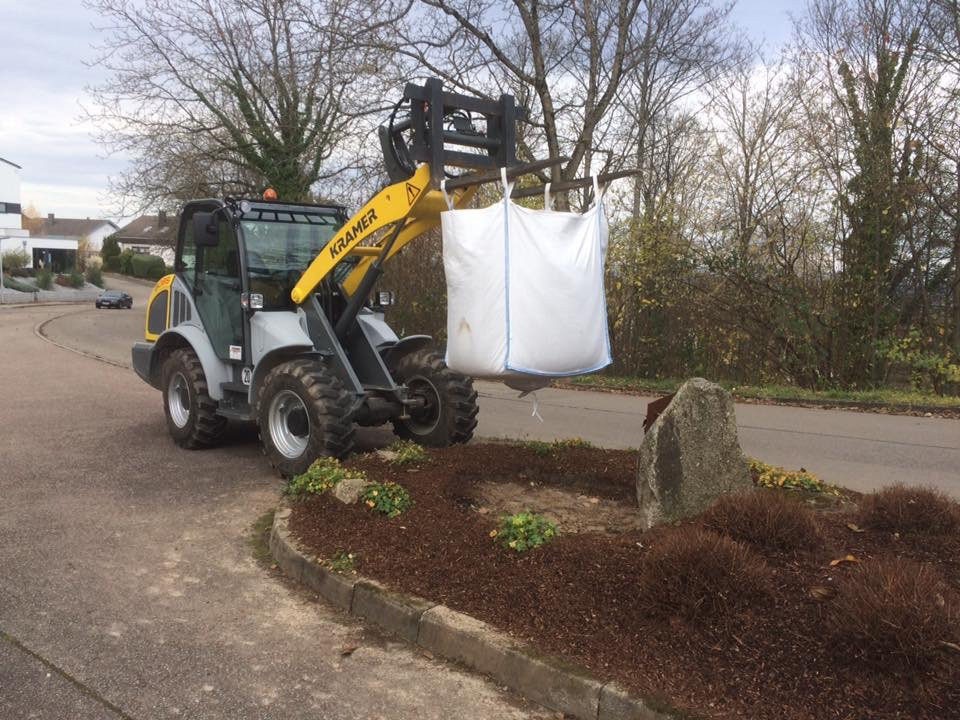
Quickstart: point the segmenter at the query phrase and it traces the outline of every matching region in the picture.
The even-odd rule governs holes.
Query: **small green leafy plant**
[[[813,474],[802,469],[798,471],[788,471],[781,467],[771,465],[756,459],[750,458],[749,463],[750,470],[756,484],[761,487],[772,489],[780,488],[785,489],[802,490],[839,496],[841,492],[835,487],[825,483]]]
[[[355,568],[354,558],[354,554],[343,550],[339,550],[334,553],[332,558],[324,563],[333,571],[344,574],[353,572]]]
[[[559,439],[553,442],[553,446],[557,448],[593,448],[594,446],[591,442],[579,437]]]
[[[387,449],[396,455],[389,462],[393,464],[398,465],[416,464],[424,461],[427,456],[423,448],[415,442],[408,440],[403,440],[392,443]]]
[[[592,443],[579,437],[554,440],[552,443],[536,440],[527,440],[516,443],[518,446],[532,451],[535,455],[543,457],[551,455],[554,451],[559,449],[582,448],[593,448]]]
[[[364,478],[365,474],[359,470],[346,470],[335,457],[320,457],[311,465],[305,473],[296,476],[289,481],[285,491],[287,495],[294,497],[301,497],[305,495],[318,495],[326,492],[331,489],[339,482],[347,477],[358,478]]]
[[[361,497],[367,506],[377,512],[383,513],[390,518],[396,517],[407,510],[414,504],[407,489],[397,483],[388,481],[383,483],[376,483],[368,487]]]
[[[503,516],[497,529],[491,531],[490,536],[506,547],[521,553],[549,542],[557,536],[558,532],[556,525],[541,515],[527,511],[511,515]]]
[[[549,456],[553,451],[555,447],[551,444],[546,442],[534,440],[527,441],[518,442],[518,446],[530,450],[537,456]]]

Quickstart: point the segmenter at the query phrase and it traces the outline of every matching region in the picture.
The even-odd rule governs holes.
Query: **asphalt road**
[[[736,408],[741,444],[747,454],[791,469],[806,468],[831,482],[865,492],[899,482],[937,487],[960,499],[960,420],[952,419],[886,415],[843,410],[832,410],[737,403]],[[531,415],[532,401],[497,383],[478,382],[481,409],[478,436],[541,439],[580,437],[606,447],[635,447],[640,444],[647,403],[654,398],[571,390],[549,389],[537,393],[541,421]],[[50,322],[44,333],[63,344],[92,352],[129,366],[131,343],[142,336],[143,310],[149,289],[145,284],[112,277],[109,282],[135,297],[135,310],[84,310]],[[159,393],[155,393],[154,416],[162,415]]]
[[[129,371],[57,348],[34,335],[37,324],[74,308],[59,306],[0,310],[0,577],[0,718],[65,720],[175,718],[230,719],[263,718],[427,720],[554,717],[481,678],[415,652],[403,643],[383,637],[319,602],[256,559],[251,544],[253,520],[276,505],[281,483],[269,472],[253,435],[240,429],[222,448],[199,452],[180,451],[168,440],[158,394]],[[141,315],[142,303],[136,311],[93,311],[69,316],[78,328],[95,318],[93,343]]]

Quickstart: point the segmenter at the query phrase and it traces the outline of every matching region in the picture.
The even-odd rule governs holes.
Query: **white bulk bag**
[[[611,363],[603,279],[608,230],[600,190],[594,177],[595,205],[583,214],[549,210],[549,185],[545,191],[545,210],[531,210],[510,202],[511,187],[503,170],[504,201],[483,209],[450,210],[442,213],[443,256],[447,287],[447,365],[470,376],[511,380],[572,376],[596,371]],[[528,388],[547,383],[543,381],[518,385]]]

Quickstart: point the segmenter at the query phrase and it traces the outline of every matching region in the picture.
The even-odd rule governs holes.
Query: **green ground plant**
[[[559,449],[590,448],[594,447],[592,443],[579,437],[558,439],[552,442],[547,442],[536,440],[527,440],[516,443],[517,446],[531,450],[535,454],[542,457],[550,455],[555,451]]]
[[[83,287],[85,283],[85,278],[83,274],[79,270],[75,269],[71,271],[68,277],[68,280],[71,287],[78,289]]]
[[[578,448],[593,448],[594,446],[591,442],[579,437],[575,437],[571,438],[564,438],[553,441],[553,446],[557,448],[569,448],[573,449]]]
[[[285,491],[288,496],[295,497],[302,497],[308,495],[320,495],[331,489],[339,482],[347,477],[358,478],[365,478],[363,471],[345,469],[336,458],[328,457],[320,457],[312,464],[305,473],[296,476],[289,481]]]
[[[370,509],[383,514],[390,518],[396,517],[407,510],[414,504],[408,490],[398,483],[389,481],[382,483],[376,483],[368,487],[364,492],[361,498]]]
[[[543,516],[529,511],[503,516],[497,528],[491,532],[490,536],[505,547],[520,553],[539,547],[553,540],[558,534],[557,526]]]
[[[541,456],[549,456],[555,449],[553,444],[547,442],[534,440],[517,442],[517,446],[530,450],[536,455]]]
[[[389,462],[396,465],[403,465],[420,463],[427,459],[426,453],[422,447],[416,443],[410,440],[400,440],[391,444],[386,450],[396,454]]]
[[[332,571],[345,574],[355,571],[355,559],[354,554],[343,550],[337,550],[332,557],[325,563]]]
[[[756,484],[761,487],[771,489],[803,490],[810,492],[822,493],[839,496],[840,492],[838,488],[825,483],[814,474],[802,469],[798,471],[790,471],[778,466],[774,466],[754,458],[748,459],[750,471]]]

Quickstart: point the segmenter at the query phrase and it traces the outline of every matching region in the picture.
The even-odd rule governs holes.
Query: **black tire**
[[[164,363],[162,371],[164,407],[169,433],[178,446],[188,449],[195,449],[215,445],[221,437],[227,425],[226,419],[216,414],[217,403],[208,395],[208,387],[201,363],[192,349],[182,348],[173,351]]]
[[[409,439],[426,446],[441,447],[467,442],[472,436],[477,423],[477,393],[473,388],[472,379],[447,367],[442,355],[435,350],[425,349],[402,357],[391,370],[396,382],[407,385],[410,397],[423,397],[427,402],[426,408],[409,410],[410,420],[396,418],[392,421],[395,434],[404,439]]]
[[[342,457],[352,451],[354,436],[354,397],[321,361],[304,358],[287,361],[274,367],[268,374],[259,388],[257,396],[257,414],[260,437],[264,452],[271,464],[282,477],[289,478],[305,472],[317,457],[323,456]]]

